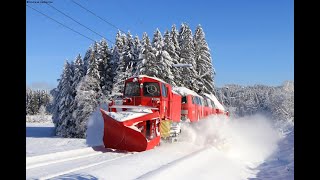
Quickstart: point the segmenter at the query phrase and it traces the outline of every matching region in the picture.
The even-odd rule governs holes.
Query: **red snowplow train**
[[[114,149],[139,152],[151,149],[160,144],[160,139],[175,140],[181,132],[180,126],[182,122],[187,122],[194,123],[209,115],[216,114],[229,116],[229,113],[226,111],[213,94],[204,94],[200,95],[184,87],[174,87],[160,79],[143,75],[126,79],[123,94],[123,99],[113,100],[109,105],[108,110],[100,109],[104,120],[104,130],[103,141],[105,147]]]

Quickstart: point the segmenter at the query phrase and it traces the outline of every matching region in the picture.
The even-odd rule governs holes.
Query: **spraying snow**
[[[226,119],[223,117],[211,116],[206,118],[195,124],[184,124],[182,127],[182,133],[179,142],[190,143],[195,146],[204,148],[204,150],[199,153],[194,154],[172,164],[161,168],[157,171],[148,173],[141,178],[153,178],[157,179],[166,178],[181,179],[186,177],[190,178],[211,179],[241,179],[254,178],[258,172],[255,168],[268,158],[277,148],[277,144],[281,137],[280,133],[271,125],[271,121],[260,115],[256,115],[235,119]],[[177,173],[179,169],[184,169],[184,173]],[[181,146],[177,146],[180,150]],[[175,146],[173,142],[172,146]]]
[[[102,105],[97,107],[95,111],[90,115],[87,125],[86,138],[86,143],[90,146],[98,146],[103,145],[103,132],[104,124],[103,119],[101,115],[100,108],[104,109],[108,109],[108,105],[106,104],[102,104]]]
[[[277,148],[277,143],[281,137],[280,133],[272,127],[271,121],[261,115],[255,115],[236,119],[227,119],[224,117],[210,116],[195,124],[187,124],[182,126],[182,131],[183,131],[181,139],[183,141],[188,141],[197,145],[204,146],[210,145],[222,150],[221,148],[224,147],[223,151],[232,157],[252,162],[261,162]]]

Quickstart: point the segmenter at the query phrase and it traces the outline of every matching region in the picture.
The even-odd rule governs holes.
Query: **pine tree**
[[[167,30],[164,35],[164,43],[163,50],[167,52],[171,58],[169,66],[170,71],[173,77],[173,79],[170,84],[171,84],[174,86],[179,86],[181,85],[177,82],[181,82],[181,80],[179,80],[180,76],[180,73],[179,73],[181,69],[173,67],[172,65],[174,64],[178,64],[179,62],[179,57],[177,53],[176,52],[174,44],[170,35],[169,31]]]
[[[77,119],[77,123],[73,124],[72,124],[70,128],[74,130],[70,133],[71,138],[72,137],[81,138],[85,138],[86,134],[88,119],[91,114],[95,109],[102,101],[103,96],[98,79],[97,79],[89,74],[82,79],[77,88],[77,94],[75,98],[75,103],[77,106],[76,110],[72,113],[73,119]]]
[[[125,41],[126,36],[122,35],[119,30],[116,36],[116,40],[115,45],[113,51],[113,55],[112,60],[113,66],[112,70],[113,74],[112,75],[113,81],[112,96],[117,95],[115,96],[121,95],[124,84],[123,80],[125,75],[124,76],[125,68],[125,63],[123,59],[125,45],[126,43],[126,39]]]
[[[53,115],[53,120],[55,124],[56,128],[56,135],[64,137],[68,137],[68,134],[67,129],[70,122],[71,114],[71,107],[73,102],[73,98],[72,93],[73,93],[72,89],[73,67],[67,62],[66,61],[64,68],[58,87],[59,94],[57,98],[58,102],[57,103],[57,109],[55,113]]]
[[[95,42],[93,47],[92,48],[91,53],[89,58],[89,62],[87,72],[86,74],[91,76],[99,81],[100,79],[99,65],[98,62],[97,58],[98,44]]]
[[[89,61],[91,54],[92,49],[90,46],[88,50],[87,50],[83,59],[84,65],[84,69],[83,67],[84,71],[84,72],[88,72],[87,71],[89,63]]]
[[[194,37],[195,56],[196,64],[196,70],[198,73],[197,81],[200,82],[203,86],[202,88],[205,93],[209,93],[209,94],[214,92],[214,84],[213,77],[214,79],[213,68],[211,58],[210,50],[207,43],[205,39],[205,35],[201,26],[199,25],[198,25],[195,32]]]
[[[141,48],[141,44],[138,36],[135,36],[133,46],[133,60],[134,58],[133,67],[133,75],[136,75],[138,71],[138,63],[140,59]]]
[[[31,114],[31,105],[32,91],[31,89],[27,88],[26,91],[26,115]]]
[[[84,63],[82,59],[80,54],[79,53],[74,62],[74,73],[73,80],[72,89],[75,90],[77,86],[83,77],[84,77],[85,73]],[[74,96],[75,98],[75,95]]]
[[[140,61],[138,66],[139,74],[140,75],[146,75],[150,76],[157,77],[158,73],[157,69],[155,69],[156,65],[156,60],[155,51],[156,51],[152,46],[149,38],[146,32],[143,34],[142,43],[142,47],[140,56],[142,60]]]
[[[133,67],[135,58],[134,55],[134,41],[129,31],[127,34],[126,43],[124,47],[123,57],[124,67],[126,72],[128,73],[126,78],[128,78],[132,76],[133,74]]]
[[[156,66],[153,68],[155,68],[158,73],[157,73],[156,77],[167,81],[169,83],[174,85],[174,77],[171,71],[172,63],[173,65],[172,60],[169,54],[166,50],[162,49],[164,48],[164,42],[160,31],[157,29],[154,34],[152,43],[155,50],[156,62],[155,60]]]
[[[188,25],[186,24],[182,24],[179,33],[178,39],[179,41],[179,45],[181,49],[180,52],[180,60],[179,62],[183,64],[191,64],[193,68],[182,68],[180,76],[184,81],[182,85],[183,85],[188,88],[197,92],[199,88],[198,89],[197,77],[196,66],[194,50],[194,45],[193,41],[192,32]]]
[[[102,90],[105,95],[110,94],[111,88],[110,82],[107,81],[111,81],[107,78],[109,78],[109,72],[107,71],[109,67],[110,63],[111,56],[109,48],[107,43],[105,39],[102,39],[100,43],[99,42],[97,58],[98,62],[98,69],[100,77],[100,86]]]
[[[172,28],[170,34],[170,38],[174,46],[175,52],[179,58],[180,56],[180,47],[178,37],[179,37],[179,33],[176,28],[175,24],[171,26],[173,27]]]
[[[64,121],[67,121],[68,127],[64,127],[67,128],[68,128],[68,130],[64,129],[63,131],[64,131],[68,132],[63,134],[68,137],[72,137],[72,135],[70,135],[76,131],[74,128],[74,127],[77,122],[77,118],[72,117],[71,114],[77,109],[77,105],[75,101],[75,98],[77,94],[77,92],[76,90],[78,85],[82,79],[85,75],[84,67],[84,63],[83,62],[80,54],[78,54],[78,55],[72,64],[73,70],[72,83],[70,93],[72,97],[72,102],[70,103],[69,112],[70,113],[68,117],[69,118]]]
[[[180,63],[180,47],[178,39],[179,35],[179,33],[176,28],[175,24],[173,24],[170,33],[170,39],[173,45],[174,49],[174,51],[171,50],[170,52],[168,51],[173,60],[173,63],[176,64]],[[181,86],[184,84],[184,80],[181,75],[183,70],[182,68],[172,67],[171,68],[174,77],[174,81],[176,85],[177,86]],[[172,47],[171,49],[173,49]],[[173,54],[170,54],[171,53]]]

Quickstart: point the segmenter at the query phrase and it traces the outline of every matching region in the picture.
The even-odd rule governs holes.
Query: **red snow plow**
[[[103,139],[105,147],[122,150],[131,151],[136,151],[138,152],[147,150],[152,148],[160,143],[160,139],[159,124],[160,121],[158,112],[146,113],[138,117],[124,121],[120,121],[116,119],[114,119],[110,113],[116,113],[114,112],[106,112],[103,110],[101,110],[104,120],[104,135]]]
[[[160,138],[170,140],[175,139],[181,132],[180,126],[181,114],[182,114],[186,117],[181,119],[184,121],[190,117],[191,117],[191,113],[201,114],[201,118],[208,115],[215,114],[209,112],[214,112],[211,103],[200,103],[204,101],[199,101],[193,110],[192,107],[193,100],[190,106],[188,113],[185,115],[186,110],[183,110],[182,104],[186,103],[187,99],[182,99],[182,95],[172,90],[171,85],[157,78],[141,75],[136,77],[132,77],[126,80],[124,89],[123,98],[118,100],[114,100],[109,104],[108,111],[101,109],[101,111],[104,121],[104,133],[103,140],[105,147],[114,149],[139,152],[151,149],[160,144]],[[208,109],[208,113],[197,113],[202,112],[205,107]]]

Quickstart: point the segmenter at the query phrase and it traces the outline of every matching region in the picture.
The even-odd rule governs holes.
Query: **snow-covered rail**
[[[39,156],[27,157],[26,162],[27,162],[26,167],[27,172],[26,173],[26,179],[47,179],[59,176],[65,174],[84,169],[105,163],[110,162],[115,160],[132,154],[123,153],[119,152],[114,152],[111,150],[106,149],[102,147],[87,147],[89,148],[84,148],[73,150],[48,154]]]
[[[172,169],[176,170],[176,168],[182,166],[181,168],[187,166],[185,165],[192,164],[190,162],[197,158],[201,156],[201,154],[204,154],[212,148],[211,146],[208,146],[193,152],[180,158],[175,160],[152,171],[150,171],[144,174],[137,178],[138,179],[153,179],[150,177],[156,177],[160,174],[171,171]],[[194,168],[193,164],[192,167]],[[189,163],[187,162],[190,161]],[[190,170],[192,170],[191,168]]]
[[[96,155],[103,153],[100,151],[95,151],[94,148],[90,147],[86,147],[88,148],[83,148],[79,149],[66,151],[53,153],[46,154],[37,156],[27,157],[26,158],[26,167],[27,171],[29,169],[38,167],[52,164],[57,163],[73,160]]]

